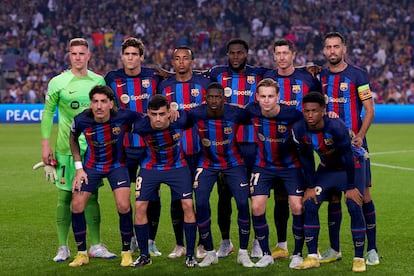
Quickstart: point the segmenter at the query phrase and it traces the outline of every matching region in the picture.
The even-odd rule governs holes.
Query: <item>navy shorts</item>
[[[141,169],[137,178],[136,185],[136,190],[135,195],[136,201],[148,201],[152,198],[153,194],[157,192],[161,184],[164,183],[171,187],[171,194],[176,198],[172,198],[172,200],[187,199],[192,199],[192,183],[190,170],[186,167],[170,169],[168,170],[150,170],[142,168]]]
[[[274,187],[276,181],[277,183],[282,182],[284,186],[288,195],[295,196],[303,196],[305,188],[304,184],[304,180],[302,172],[300,168],[285,168],[275,169],[263,168],[256,166],[253,167],[252,175],[250,181],[250,192],[251,196],[262,195],[270,195],[270,189]]]
[[[329,170],[321,166],[319,166],[316,173],[315,178],[316,187],[315,188],[317,198],[320,202],[328,200],[331,192],[336,191],[342,192],[347,190],[347,175],[345,170],[335,171]],[[355,168],[355,175],[354,184],[361,194],[364,195],[366,183],[366,162],[363,161],[359,163],[358,168]]]
[[[83,183],[80,191],[85,191],[93,193],[100,185],[103,178],[107,178],[111,187],[112,191],[118,188],[130,188],[130,181],[127,167],[118,167],[120,168],[113,169],[109,172],[102,172],[92,169],[84,168],[88,178],[88,184]]]

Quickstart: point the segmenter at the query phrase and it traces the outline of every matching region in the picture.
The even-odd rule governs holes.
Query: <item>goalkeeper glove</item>
[[[36,170],[41,167],[44,167],[44,171],[46,180],[47,181],[54,183],[58,180],[57,173],[55,167],[57,165],[57,161],[55,159],[51,159],[50,162],[50,166],[49,164],[45,164],[43,161],[38,163],[33,166],[33,169]]]

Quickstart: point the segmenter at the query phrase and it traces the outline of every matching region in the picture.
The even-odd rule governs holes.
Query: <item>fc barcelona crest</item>
[[[348,89],[348,83],[344,82],[341,82],[340,85],[340,90],[343,91],[347,91]]]
[[[119,134],[121,131],[120,127],[116,127],[112,128],[112,133],[115,135],[119,135]]]
[[[193,88],[192,90],[191,88],[191,96],[195,97],[199,96],[200,93],[198,89],[197,88]]]
[[[142,79],[142,87],[147,88],[150,86],[150,81],[148,79],[144,79],[143,81]]]
[[[247,82],[250,84],[254,84],[255,82],[255,76],[247,76]]]

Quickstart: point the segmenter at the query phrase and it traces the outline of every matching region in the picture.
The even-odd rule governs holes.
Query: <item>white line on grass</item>
[[[393,151],[379,152],[370,153],[372,152],[368,153],[373,156],[376,155],[394,154],[405,153],[410,153],[414,152],[414,150],[401,150],[397,151]]]
[[[409,168],[397,166],[388,165],[384,164],[382,164],[371,162],[370,164],[374,166],[381,167],[396,169],[402,170],[413,171],[414,171],[414,168]]]

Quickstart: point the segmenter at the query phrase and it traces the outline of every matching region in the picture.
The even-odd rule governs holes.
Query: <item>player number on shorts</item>
[[[140,176],[139,175],[136,179],[136,185],[135,189],[136,191],[140,191],[142,182],[142,177]]]
[[[260,173],[251,173],[250,184],[252,186],[256,185],[258,184],[259,176],[260,178]]]

